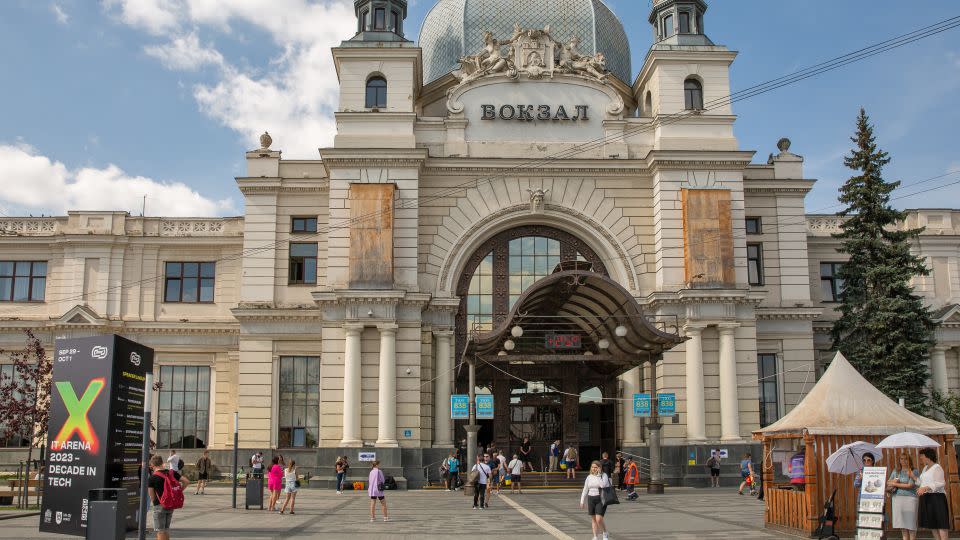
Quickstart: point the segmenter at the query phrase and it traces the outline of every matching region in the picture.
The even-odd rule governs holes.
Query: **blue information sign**
[[[672,416],[676,414],[676,397],[675,393],[665,393],[657,395],[658,401],[658,416]]]
[[[493,395],[486,394],[476,395],[476,415],[477,419],[494,419],[494,402]]]
[[[651,417],[651,395],[648,393],[635,393],[633,396],[633,417]]]
[[[451,419],[469,419],[469,395],[451,395]]]

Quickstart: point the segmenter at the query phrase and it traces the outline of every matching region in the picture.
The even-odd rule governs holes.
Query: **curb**
[[[38,512],[26,512],[18,514],[0,515],[0,521],[20,518],[27,517],[38,516],[42,513]]]

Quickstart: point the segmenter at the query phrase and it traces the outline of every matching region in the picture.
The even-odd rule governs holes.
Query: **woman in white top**
[[[284,471],[285,490],[286,496],[281,508],[280,513],[284,513],[288,503],[290,504],[290,514],[294,515],[295,500],[299,488],[298,483],[296,463],[295,460],[291,460],[288,466]]]
[[[592,461],[590,468],[590,473],[586,478],[580,501],[580,509],[587,508],[588,513],[591,517],[591,524],[594,535],[592,540],[598,540],[601,533],[603,540],[608,540],[608,533],[605,526],[604,519],[606,507],[602,502],[601,491],[603,488],[612,487],[610,479],[601,469],[601,465],[599,461]]]
[[[918,482],[919,486],[917,493],[919,497],[918,514],[918,527],[930,529],[935,540],[947,540],[950,526],[949,519],[949,510],[945,492],[946,482],[944,472],[941,466],[937,464],[937,450],[932,448],[924,448],[919,451],[919,460],[923,468]]]

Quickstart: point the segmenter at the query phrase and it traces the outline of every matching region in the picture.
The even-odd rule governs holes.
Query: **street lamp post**
[[[145,540],[146,536],[147,506],[149,493],[147,484],[151,474],[149,466],[150,452],[150,429],[151,423],[153,374],[148,372],[145,377],[145,382],[143,400],[143,422],[142,426],[143,432],[142,440],[141,459],[140,497],[138,515],[138,540]]]
[[[233,509],[237,509],[238,467],[238,421],[239,413],[235,411],[234,420],[234,431],[233,454],[232,504]]]
[[[657,396],[656,375],[656,362],[651,360],[651,382],[650,386],[651,398],[651,421],[648,427],[650,436],[649,444],[650,472],[650,480],[647,491],[650,494],[664,494],[664,485],[660,465],[662,461],[661,456],[661,434],[662,424],[659,417],[659,400]]]
[[[476,422],[476,408],[475,404],[476,390],[476,361],[469,361],[468,370],[468,379],[469,387],[468,391],[469,397],[469,423],[465,428],[467,436],[467,461],[466,466],[472,467],[476,460],[477,443],[479,427]]]

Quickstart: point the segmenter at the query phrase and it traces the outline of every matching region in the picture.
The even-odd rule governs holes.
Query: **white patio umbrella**
[[[876,462],[883,458],[878,450],[878,446],[862,441],[857,441],[842,446],[829,456],[826,461],[828,471],[835,473],[849,475],[860,471],[863,467],[862,459],[864,454],[869,453],[873,454]]]
[[[941,446],[938,442],[927,436],[922,434],[910,432],[901,432],[887,437],[880,442],[876,447],[881,449],[912,448],[938,448]]]

